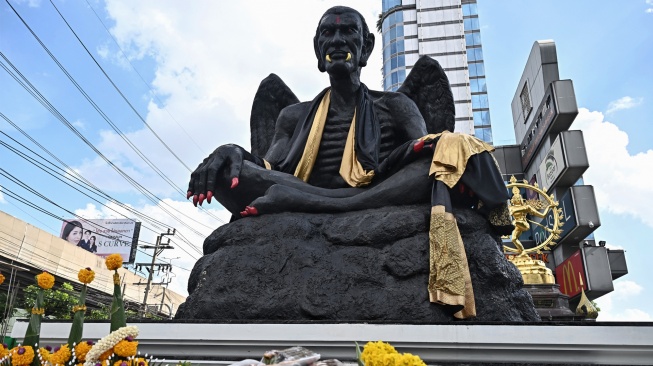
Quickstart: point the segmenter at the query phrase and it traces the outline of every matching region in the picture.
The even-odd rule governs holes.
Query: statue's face
[[[362,57],[368,57],[364,55],[363,44],[363,31],[362,22],[356,13],[344,13],[342,14],[327,14],[321,20],[318,29],[318,36],[316,45],[318,54],[327,73],[333,76],[343,75],[347,75],[357,71]]]

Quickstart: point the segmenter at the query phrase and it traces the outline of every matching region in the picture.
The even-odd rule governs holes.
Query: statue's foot
[[[240,213],[242,217],[252,216],[256,216],[259,214],[258,210],[254,207],[250,206],[246,206],[245,210],[240,212]]]

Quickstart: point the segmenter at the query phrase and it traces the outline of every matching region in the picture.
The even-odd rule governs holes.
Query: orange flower
[[[44,271],[44,272],[36,276],[37,283],[40,288],[45,289],[51,289],[53,286],[55,282],[54,276],[53,276],[47,272]]]
[[[109,270],[117,270],[117,269],[122,267],[123,260],[121,255],[116,253],[114,253],[105,258],[105,263],[106,265]]]
[[[128,357],[135,356],[137,352],[138,343],[139,342],[135,341],[122,340],[116,344],[113,349],[115,354],[122,357]]]
[[[89,341],[82,341],[74,347],[75,352],[75,356],[78,361],[85,361],[86,357],[86,355],[90,349],[91,349],[93,344],[88,342]]]
[[[11,362],[12,366],[25,366],[31,364],[34,358],[34,349],[30,346],[21,346],[15,347],[11,350]]]
[[[82,269],[78,272],[78,280],[84,284],[88,284],[90,283],[94,280],[95,274],[95,272],[89,267]]]

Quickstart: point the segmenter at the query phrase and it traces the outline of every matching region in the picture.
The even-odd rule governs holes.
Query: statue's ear
[[[364,42],[362,50],[362,54],[359,63],[359,67],[363,67],[367,65],[367,61],[369,58],[371,54],[374,47],[375,42],[375,38],[373,33],[369,32],[367,37],[368,38],[364,39]]]
[[[315,35],[313,40],[314,46],[314,50],[318,63],[318,68],[320,72],[325,72],[326,70],[325,66],[324,65],[324,58],[320,53],[318,46],[318,39],[317,35]]]

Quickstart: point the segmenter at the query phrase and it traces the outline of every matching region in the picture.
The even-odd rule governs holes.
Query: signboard
[[[555,268],[556,283],[560,285],[560,291],[564,294],[572,298],[580,294],[582,290],[587,290],[587,283],[585,271],[583,264],[581,252],[582,251],[578,250],[558,266]]]
[[[582,131],[564,131],[559,134],[541,163],[538,172],[538,179],[543,187],[546,187],[549,193],[556,186],[570,186],[575,184],[589,166],[586,153]]]
[[[561,228],[560,238],[556,242],[560,245],[575,245],[589,235],[601,225],[592,186],[574,186],[569,188],[559,200],[559,206],[562,210],[562,218],[565,222]],[[531,224],[532,239],[535,241],[535,245],[540,245],[548,236],[550,232],[543,228],[553,228],[553,214],[549,213],[544,219],[534,220],[535,224]]]
[[[123,258],[123,262],[129,263],[133,263],[135,257],[140,230],[141,223],[128,219],[95,219],[91,220],[72,219],[62,222],[60,237],[70,243],[102,257],[115,253],[120,254]]]

